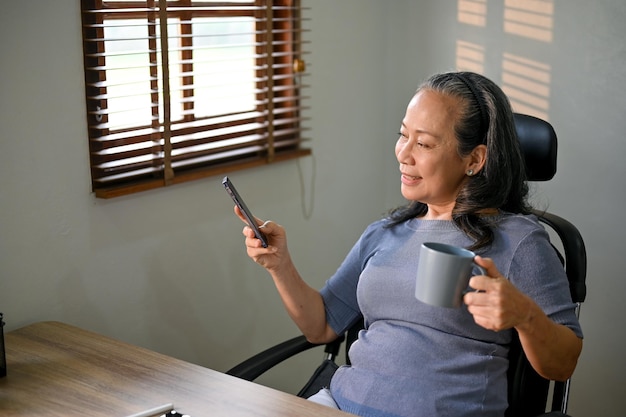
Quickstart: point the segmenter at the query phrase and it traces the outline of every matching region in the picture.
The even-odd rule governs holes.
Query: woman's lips
[[[421,180],[421,177],[418,177],[409,175],[402,173],[401,178],[401,182],[406,185],[413,185],[417,183]]]

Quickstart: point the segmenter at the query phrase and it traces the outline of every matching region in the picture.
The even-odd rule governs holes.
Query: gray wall
[[[511,84],[507,64],[522,62],[542,78],[532,83],[541,94],[528,111],[547,116],[560,135],[559,171],[552,183],[535,186],[535,200],[575,222],[586,239],[589,257],[589,297],[581,313],[586,337],[584,350],[573,382],[570,412],[575,415],[621,416],[626,365],[621,348],[626,340],[618,320],[625,316],[622,243],[626,231],[619,211],[625,206],[624,163],[626,145],[620,134],[626,128],[622,115],[626,99],[625,70],[626,3],[621,0],[597,2],[562,0],[522,3],[554,7],[540,12],[542,39],[527,38],[538,29],[530,25],[520,35],[504,31],[504,1],[487,1],[483,26],[474,26],[458,9],[469,2],[436,1],[317,0],[309,3],[310,75],[310,134],[314,157],[232,174],[256,215],[278,221],[287,228],[292,255],[310,284],[319,287],[334,270],[367,224],[401,201],[393,145],[404,108],[418,82],[430,73],[469,64],[458,59],[468,48],[482,52],[470,62],[499,83]],[[256,351],[296,334],[266,274],[245,257],[238,220],[231,214],[231,204],[216,178],[107,201],[97,200],[90,193],[84,108],[79,2],[64,0],[50,2],[27,0],[6,4],[0,17],[0,305],[9,330],[40,320],[61,320],[222,371]],[[262,382],[283,389],[296,390],[306,366],[317,362],[320,353],[311,353],[264,378]],[[529,98],[522,95],[517,107]]]

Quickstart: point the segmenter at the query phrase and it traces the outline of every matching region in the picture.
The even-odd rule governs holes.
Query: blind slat
[[[97,168],[105,169],[109,172],[120,170],[126,171],[129,165],[135,165],[141,162],[152,161],[162,154],[163,150],[162,142],[153,143],[145,142],[143,143],[94,152],[92,156]],[[173,142],[172,156],[178,160],[189,155],[208,154],[218,153],[224,151],[248,146],[252,143],[261,144],[265,143],[266,135],[262,133],[244,135],[240,135],[230,139],[214,140],[187,139]],[[300,140],[296,137],[300,130],[289,126],[286,126],[275,130],[274,134],[276,143],[293,143]]]
[[[224,155],[218,163],[211,163],[210,166],[190,167],[183,169],[178,169],[178,175],[173,179],[173,183],[182,183],[189,181],[196,180],[216,175],[220,175],[240,169],[249,169],[265,165],[269,162],[263,156],[257,153],[249,156],[240,155],[229,158]],[[150,175],[146,175],[142,178],[135,178],[131,180],[124,181],[124,180],[111,183],[99,182],[98,187],[93,190],[97,198],[112,198],[143,191],[152,190],[163,186],[163,180],[158,178],[158,172],[155,172]],[[289,148],[285,149],[281,149],[276,153],[274,162],[278,162],[285,161],[310,155],[311,151],[309,149],[297,148]]]

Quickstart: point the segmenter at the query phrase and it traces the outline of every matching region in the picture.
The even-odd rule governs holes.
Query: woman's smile
[[[419,183],[421,179],[421,177],[413,176],[403,173],[401,173],[401,180],[402,184],[410,186]]]

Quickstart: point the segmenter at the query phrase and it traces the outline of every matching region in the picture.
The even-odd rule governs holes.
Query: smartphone
[[[228,177],[228,175],[222,179],[222,184],[235,203],[243,214],[246,219],[249,226],[254,232],[256,237],[261,241],[263,247],[266,248],[268,247],[268,242],[266,236],[260,231],[258,226],[252,214]]]

